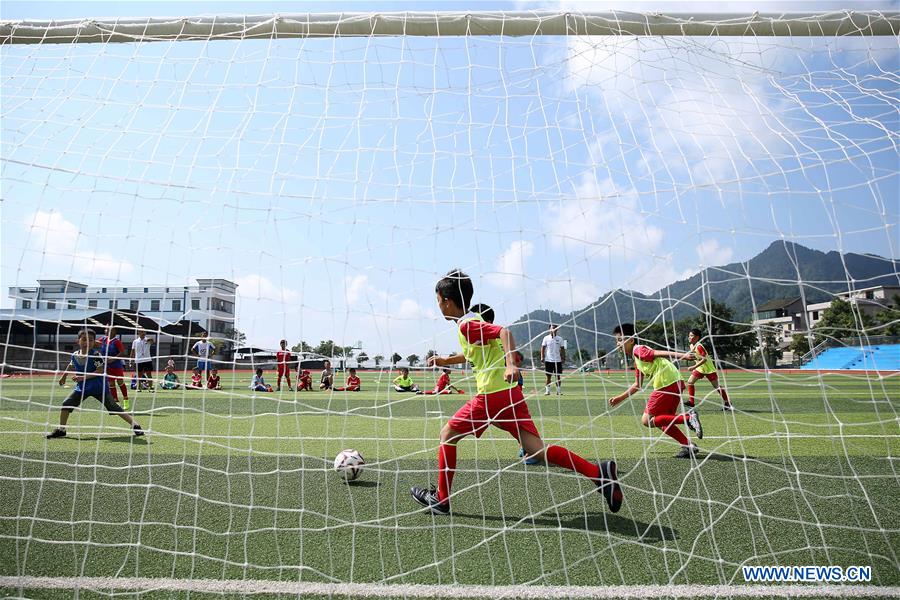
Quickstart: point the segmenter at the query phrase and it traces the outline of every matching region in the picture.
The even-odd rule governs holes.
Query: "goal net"
[[[6,285],[0,343],[0,590],[18,596],[89,589],[101,597],[124,593],[333,595],[403,597],[736,597],[760,593],[847,596],[898,594],[900,539],[896,512],[900,349],[898,30],[897,12],[743,15],[537,12],[278,15],[0,22],[2,218],[2,280]],[[592,460],[616,460],[626,505],[613,515],[591,481],[570,470],[525,460],[515,439],[498,428],[460,442],[449,516],[426,514],[410,497],[410,487],[435,484],[441,429],[477,389],[471,365],[456,363],[447,374],[462,394],[417,395],[394,381],[403,366],[422,392],[432,389],[441,373],[425,361],[459,352],[459,334],[435,300],[435,282],[455,267],[472,276],[475,302],[489,304],[520,350],[524,395],[542,438]],[[140,328],[153,340],[151,377],[157,391],[130,387],[133,364],[125,364],[129,411],[149,434],[135,439],[129,426],[90,397],[68,418],[66,438],[49,439],[74,383],[57,384],[85,327],[100,335],[115,324],[128,354]],[[701,451],[680,460],[678,437],[641,423],[655,378],[641,392],[610,406],[635,380],[634,362],[616,347],[613,328],[631,323],[653,351],[688,353],[695,328],[713,377],[690,356],[672,360],[686,382],[678,415],[693,401],[705,435],[675,424]],[[352,447],[367,463],[349,485],[332,471],[333,456]],[[356,368],[362,391],[318,390],[327,358],[340,388]],[[839,571],[755,575],[756,566],[837,567]],[[201,329],[215,345],[192,390]],[[289,383],[276,370],[281,339],[287,341]],[[207,387],[206,366],[219,369],[220,388]],[[304,368],[310,371],[312,392],[295,389]],[[252,390],[256,368],[274,392]],[[164,388],[170,358],[179,383]]]

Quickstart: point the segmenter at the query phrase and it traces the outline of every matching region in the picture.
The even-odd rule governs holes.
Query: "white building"
[[[159,322],[162,326],[183,321],[195,321],[208,331],[211,338],[225,339],[228,332],[235,328],[235,309],[237,284],[222,278],[197,279],[197,286],[92,286],[67,280],[38,280],[38,287],[9,287],[9,297],[14,300],[17,312],[53,310],[59,311],[59,321],[91,309],[106,310],[127,310],[135,313],[139,312]]]
[[[857,312],[871,316],[886,310],[894,305],[894,297],[900,297],[900,286],[875,286],[836,294],[837,297],[849,302],[854,306]],[[806,307],[807,319],[810,328],[814,327],[821,319],[824,311],[831,306],[831,301],[807,305]]]

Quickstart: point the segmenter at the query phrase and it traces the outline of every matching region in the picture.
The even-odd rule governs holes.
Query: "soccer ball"
[[[335,458],[334,463],[334,470],[344,481],[349,482],[355,480],[359,475],[365,462],[362,456],[357,450],[351,449],[342,450]]]

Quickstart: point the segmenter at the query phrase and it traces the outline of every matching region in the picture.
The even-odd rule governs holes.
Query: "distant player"
[[[110,327],[105,336],[100,336],[96,339],[100,346],[100,352],[108,360],[106,365],[110,391],[114,401],[118,402],[117,385],[123,397],[122,407],[127,411],[130,407],[130,401],[128,397],[128,387],[125,381],[125,365],[122,359],[126,357],[126,351],[115,327]]]
[[[311,374],[309,370],[304,369],[299,372],[298,379],[297,391],[312,391],[312,379]]]
[[[406,367],[400,367],[400,374],[392,381],[394,390],[400,392],[409,392],[418,393],[420,390],[417,384],[415,384],[411,378],[409,369]]]
[[[276,391],[281,391],[281,387],[282,377],[286,378],[287,385],[289,391],[293,391],[290,374],[290,367],[293,360],[293,355],[287,348],[287,340],[280,340],[280,351],[276,352],[277,373]]]
[[[190,383],[187,385],[187,389],[204,389],[202,374],[200,367],[195,367],[193,370]]]
[[[677,367],[667,358],[682,358],[684,353],[655,350],[645,345],[637,345],[634,324],[628,323],[616,327],[613,332],[618,346],[622,348],[626,355],[633,358],[635,370],[635,382],[623,393],[608,400],[609,406],[614,406],[639,391],[648,377],[653,388],[641,419],[641,424],[646,427],[658,427],[682,446],[676,458],[690,458],[696,454],[698,448],[689,442],[687,438],[676,425],[683,424],[696,433],[698,440],[703,438],[702,428],[696,413],[675,414],[680,405],[683,381]]]
[[[561,386],[561,376],[566,358],[566,340],[558,335],[558,327],[555,325],[550,325],[548,335],[543,338],[540,350],[541,360],[544,364],[546,377],[546,383],[544,395],[550,395],[550,388],[554,374],[556,377],[556,395],[562,395]]]
[[[434,388],[431,390],[420,392],[425,395],[433,395],[459,393],[464,393],[464,392],[451,384],[450,373],[451,375],[451,369],[444,367],[442,372]]]
[[[516,383],[518,371],[514,363],[515,342],[509,329],[485,322],[480,315],[469,313],[473,291],[471,279],[461,271],[453,270],[440,280],[435,289],[439,309],[446,319],[457,324],[462,354],[444,358],[433,356],[428,359],[429,366],[445,366],[471,361],[476,382],[477,394],[458,410],[441,431],[438,455],[438,489],[411,488],[412,498],[438,516],[450,513],[450,493],[456,466],[456,444],[468,435],[480,437],[490,424],[502,429],[514,436],[531,456],[542,457],[549,463],[578,472],[591,480],[603,495],[612,513],[620,509],[623,497],[617,481],[616,462],[592,463],[560,446],[544,444],[531,417],[521,389]]]
[[[319,390],[329,390],[333,388],[333,381],[334,373],[329,360],[325,360],[323,369],[320,375],[320,379]]]
[[[179,380],[176,373],[174,371],[173,367],[167,365],[161,388],[165,390],[174,390],[180,388]]]
[[[348,376],[346,386],[333,388],[337,391],[349,391],[356,392],[361,391],[361,381],[357,374],[356,368],[350,368],[348,371]]]
[[[154,342],[153,338],[146,337],[146,330],[140,328],[137,333],[138,337],[133,340],[130,357],[134,360],[136,369],[137,381],[137,393],[148,388],[151,392],[155,391],[152,378],[153,370],[153,361],[151,351],[151,347]]]
[[[220,379],[217,368],[212,368],[207,381],[207,388],[213,390],[222,390]]]
[[[45,436],[49,439],[66,437],[66,426],[70,413],[80,406],[85,397],[92,397],[100,401],[110,414],[116,414],[131,426],[135,437],[144,435],[143,430],[123,408],[112,399],[104,372],[104,362],[100,353],[94,348],[95,334],[92,330],[86,329],[79,332],[77,339],[79,350],[73,353],[69,364],[57,383],[64,387],[68,373],[72,372],[76,386],[63,402],[60,412],[59,426],[52,432]]]
[[[200,334],[200,339],[192,346],[192,353],[197,356],[197,362],[196,367],[200,370],[202,375],[201,380],[205,381],[211,366],[210,357],[213,352],[215,347],[213,343],[209,342],[207,338],[207,333],[204,332]]]
[[[250,390],[258,392],[273,392],[273,388],[265,382],[263,374],[264,372],[262,368],[256,368],[255,375],[249,387]]]
[[[691,353],[696,362],[691,368],[692,372],[687,382],[688,396],[688,406],[693,409],[695,405],[695,383],[698,379],[705,378],[709,381],[713,388],[718,391],[723,402],[723,410],[728,411],[733,409],[726,391],[724,387],[720,387],[714,362],[700,342],[702,334],[700,329],[690,329],[689,338]]]

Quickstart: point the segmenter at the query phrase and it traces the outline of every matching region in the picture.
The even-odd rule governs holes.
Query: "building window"
[[[31,307],[31,302],[28,300],[23,300],[22,303],[22,308],[25,309],[30,309]]]
[[[89,300],[88,306],[90,307],[88,308],[97,308],[98,304],[98,301],[96,300]]]
[[[818,311],[813,311],[812,314],[812,318],[814,321],[819,319],[819,315]]]
[[[865,293],[865,298],[868,299],[874,299],[875,297],[874,291],[869,291]]]
[[[191,302],[191,306],[192,310],[199,310],[200,308],[200,299],[192,299]]]
[[[47,304],[47,309],[55,309],[56,307],[56,303],[52,301],[48,301]]]
[[[171,310],[176,312],[180,312],[182,310],[181,305],[181,300],[173,300],[172,302],[172,306]]]
[[[151,306],[150,310],[153,311],[159,311],[160,309],[160,301],[158,300],[151,300]]]
[[[101,293],[103,293],[103,294],[107,293],[107,288],[103,287],[102,289],[101,287]]]
[[[68,300],[67,304],[67,308],[70,310],[74,310],[76,307],[76,301],[74,300]]]
[[[142,289],[145,294],[149,291],[147,287],[146,287]]]
[[[128,288],[123,288],[123,293],[128,293]]]
[[[139,309],[139,301],[137,300],[131,300],[130,303],[130,310],[136,313]]]
[[[109,300],[108,303],[108,308],[113,310],[116,308],[114,300]]]

